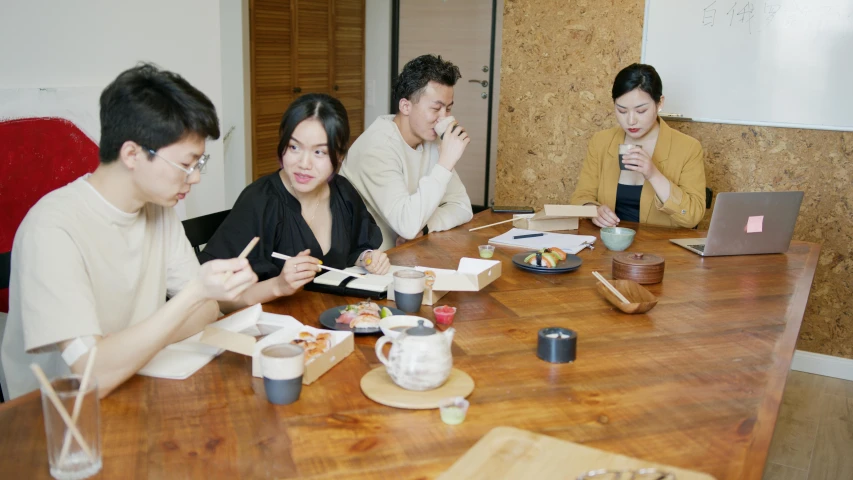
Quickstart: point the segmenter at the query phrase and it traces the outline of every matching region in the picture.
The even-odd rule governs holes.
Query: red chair
[[[70,121],[59,118],[26,118],[0,122],[0,253],[10,252],[16,230],[30,208],[44,195],[75,180],[86,173],[93,172],[99,164],[98,147],[89,137]],[[0,294],[0,312],[8,312],[8,289],[1,289]],[[0,272],[8,280],[9,271]]]

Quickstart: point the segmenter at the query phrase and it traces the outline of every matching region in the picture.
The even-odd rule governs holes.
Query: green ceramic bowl
[[[600,230],[600,236],[602,241],[609,250],[614,251],[623,251],[629,247],[633,241],[636,232],[632,229],[620,227],[605,227]]]

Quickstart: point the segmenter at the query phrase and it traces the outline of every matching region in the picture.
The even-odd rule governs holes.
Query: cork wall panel
[[[616,125],[610,91],[615,74],[626,65],[640,60],[644,4],[643,0],[506,0],[504,9],[500,108],[499,112],[496,204],[541,204],[567,201],[574,189],[586,152],[588,139],[596,132]],[[797,349],[853,359],[853,219],[850,212],[853,205],[853,133],[681,122],[669,122],[672,127],[698,139],[704,147],[708,186],[715,191],[763,191],[797,189],[806,191],[794,238],[823,244],[821,256]],[[708,227],[709,211],[699,228]]]

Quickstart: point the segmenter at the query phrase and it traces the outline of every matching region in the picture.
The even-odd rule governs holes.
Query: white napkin
[[[223,350],[199,342],[203,332],[199,333],[182,341],[167,346],[153,357],[138,373],[145,376],[172,379],[186,379],[207,364],[216,356],[221,354]]]
[[[528,248],[532,250],[537,250],[542,248],[557,247],[570,254],[576,254],[588,246],[590,246],[597,240],[595,236],[563,234],[513,228],[505,233],[489,240],[489,244]],[[530,234],[543,234],[539,236],[520,239],[513,239],[514,236],[528,235]]]

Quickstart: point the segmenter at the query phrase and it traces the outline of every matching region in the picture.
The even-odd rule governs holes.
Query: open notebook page
[[[549,232],[542,232],[517,228],[513,228],[505,233],[489,240],[490,244],[527,248],[532,250],[536,250],[544,248],[555,247],[559,248],[570,254],[575,254],[579,252],[596,241],[596,236],[565,234],[561,234]],[[515,239],[512,237],[529,234],[542,234],[542,236],[531,237],[520,239]]]

